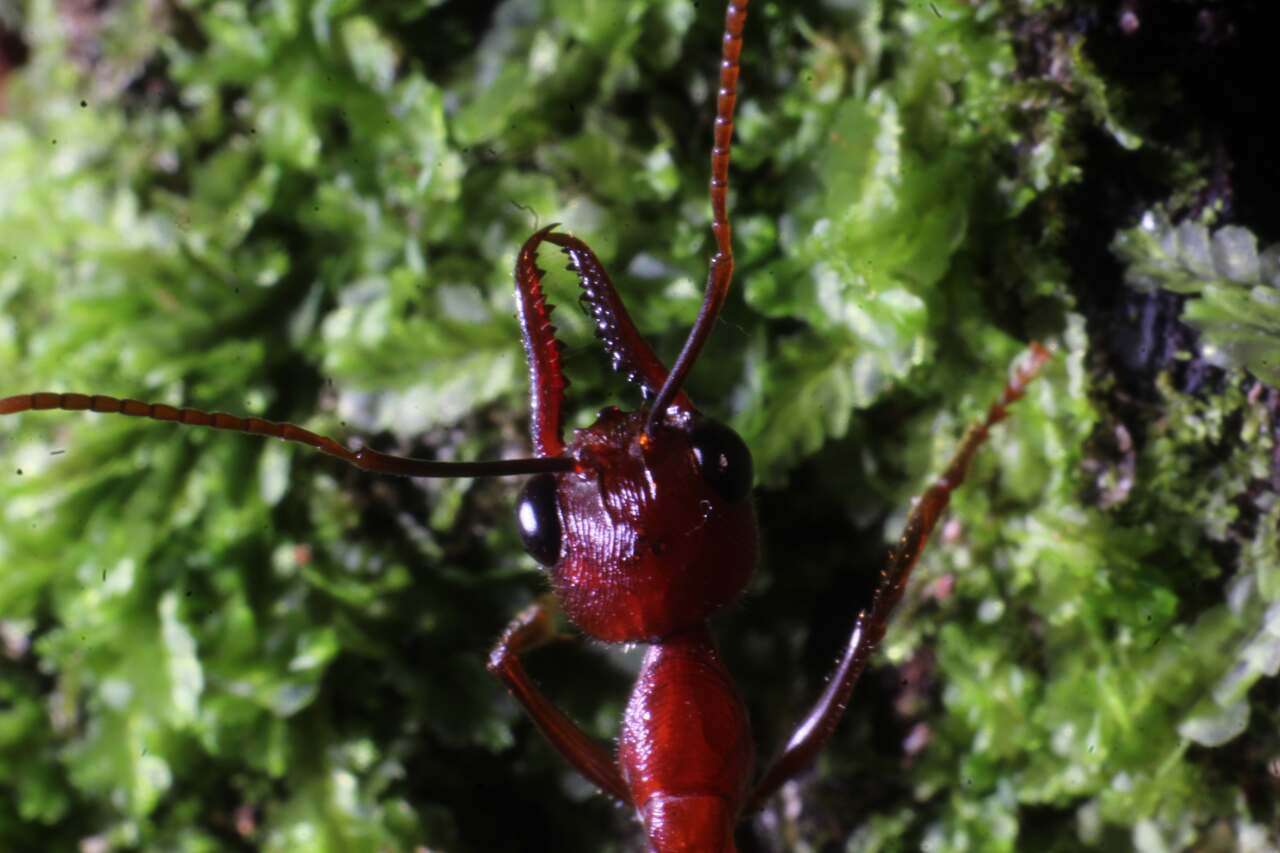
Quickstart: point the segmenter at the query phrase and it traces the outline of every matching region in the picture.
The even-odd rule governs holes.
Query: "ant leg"
[[[491,673],[500,678],[550,743],[583,775],[602,790],[626,804],[630,804],[630,794],[613,758],[599,743],[585,733],[547,698],[530,680],[520,660],[521,655],[548,643],[557,637],[552,621],[558,606],[553,596],[547,595],[521,612],[508,626],[489,656],[488,668]]]
[[[1039,343],[1032,343],[1027,359],[1015,371],[999,399],[990,408],[985,418],[969,429],[942,476],[934,481],[913,507],[896,547],[891,551],[887,567],[883,570],[870,607],[859,613],[842,659],[813,708],[793,733],[786,747],[758,783],[747,802],[746,811],[756,810],[788,780],[811,765],[830,737],[843,714],[855,683],[884,635],[892,611],[903,595],[908,579],[952,493],[963,482],[973,455],[988,437],[991,428],[1007,417],[1009,405],[1022,397],[1026,387],[1050,356]]]

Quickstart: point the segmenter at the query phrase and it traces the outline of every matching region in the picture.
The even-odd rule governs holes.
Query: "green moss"
[[[1272,386],[1280,385],[1280,244],[1259,251],[1257,237],[1246,228],[1230,224],[1211,233],[1205,224],[1189,220],[1173,225],[1161,209],[1148,212],[1138,226],[1119,234],[1114,249],[1127,266],[1126,280],[1134,287],[1147,290],[1158,288],[1195,297],[1186,305],[1185,318],[1204,335],[1204,355],[1215,364],[1245,368]]]
[[[1241,500],[1267,476],[1272,449],[1266,406],[1228,373],[1223,392],[1197,397],[1160,385],[1138,441],[1113,456],[1095,447],[1116,417],[1071,289],[1062,234],[1092,211],[1063,209],[1061,188],[1086,179],[1078,134],[1094,127],[1129,147],[1141,141],[1121,113],[1127,100],[1072,43],[1068,95],[1019,68],[1019,31],[1064,4],[932,3],[757,3],[748,26],[732,198],[739,263],[737,287],[689,389],[705,410],[733,421],[755,451],[766,560],[746,600],[717,624],[767,757],[816,695],[910,501],[993,396],[1030,330],[1054,344],[1056,359],[979,458],[845,722],[821,762],[748,830],[779,848],[979,850],[1187,846],[1225,824],[1240,844],[1274,818],[1221,763],[1239,744],[1273,755],[1275,716],[1258,697],[1275,671],[1276,505]],[[72,28],[53,0],[36,0],[19,23],[31,61],[0,84],[0,392],[83,390],[259,415],[415,454],[474,459],[525,452],[526,387],[509,282],[515,249],[536,226],[556,220],[588,241],[612,271],[640,328],[670,357],[696,311],[711,244],[705,188],[721,8],[693,1],[481,3],[179,5],[156,27],[115,6]],[[0,424],[0,847],[59,849],[98,837],[111,849],[631,849],[636,825],[567,770],[483,669],[487,649],[509,617],[543,588],[508,519],[517,482],[398,482],[364,476],[293,445],[106,417],[31,413]],[[1203,269],[1167,246],[1165,223],[1120,238],[1134,282],[1201,293],[1189,314],[1227,364],[1275,380],[1250,322],[1265,316],[1270,254],[1251,255],[1244,231],[1214,238],[1235,248]],[[612,738],[637,656],[564,643],[530,659],[538,681],[596,736]],[[567,276],[553,277],[578,425],[604,402],[639,400],[603,367]]]

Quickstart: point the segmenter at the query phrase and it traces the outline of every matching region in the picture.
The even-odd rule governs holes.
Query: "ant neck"
[[[700,652],[709,649],[714,654],[718,654],[716,644],[711,632],[709,622],[704,621],[692,627],[683,629],[655,640],[649,644],[656,649],[660,649],[666,652],[677,652],[681,651]]]

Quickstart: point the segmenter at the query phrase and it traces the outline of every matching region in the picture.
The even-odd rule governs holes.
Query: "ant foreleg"
[[[786,747],[758,783],[747,802],[746,811],[755,811],[788,780],[812,764],[839,723],[856,682],[885,633],[890,615],[902,596],[911,573],[952,493],[963,482],[973,455],[989,436],[990,429],[1007,416],[1009,406],[1023,396],[1026,386],[1036,375],[1049,357],[1049,352],[1034,342],[1024,363],[1017,367],[998,401],[991,406],[984,419],[969,429],[945,471],[922,495],[911,510],[898,543],[891,553],[869,608],[859,613],[845,651],[835,671],[812,709],[792,735]]]
[[[558,606],[553,595],[547,595],[525,609],[510,623],[489,656],[488,670],[500,678],[546,738],[580,773],[606,793],[629,805],[630,794],[613,758],[602,745],[585,733],[544,695],[529,678],[520,660],[520,656],[552,641],[558,636],[553,623]]]

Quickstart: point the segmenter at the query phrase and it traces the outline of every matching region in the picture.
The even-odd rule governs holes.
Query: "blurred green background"
[[[755,0],[748,22],[731,192],[739,268],[734,294],[689,387],[700,407],[736,425],[755,452],[765,559],[745,599],[715,622],[767,760],[819,692],[910,503],[1032,337],[1053,345],[1057,357],[979,459],[825,757],[739,833],[745,850],[1274,850],[1280,753],[1280,501],[1280,248],[1280,180],[1266,154],[1263,1]],[[722,4],[687,0],[0,1],[0,393],[83,390],[286,420],[393,452],[455,459],[527,454],[527,383],[510,290],[515,247],[552,220],[589,242],[612,271],[638,325],[670,359],[696,311],[711,245],[706,187]],[[0,850],[634,851],[644,849],[637,823],[570,772],[483,669],[489,647],[509,617],[544,589],[510,522],[517,481],[407,481],[369,476],[291,444],[102,416],[49,412],[0,421]],[[565,642],[531,657],[531,672],[574,718],[605,741],[613,736],[640,652]],[[552,275],[577,426],[605,403],[639,404],[637,392],[608,372],[567,274]]]

